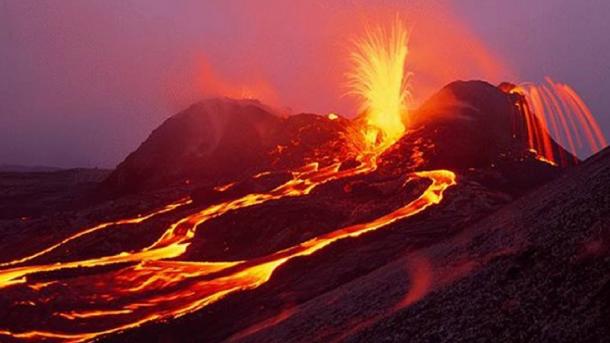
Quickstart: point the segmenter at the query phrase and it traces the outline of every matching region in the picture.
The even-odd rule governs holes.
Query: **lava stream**
[[[166,206],[159,210],[143,215],[138,215],[137,217],[118,220],[116,221],[105,222],[83,230],[49,247],[31,255],[7,262],[0,263],[0,267],[3,267],[20,264],[34,259],[47,254],[66,244],[79,238],[110,227],[119,225],[138,224],[154,217],[171,211],[178,208],[192,203],[192,199],[181,199]],[[2,287],[2,283],[0,281],[0,288]]]
[[[354,169],[339,170],[341,164],[337,163],[320,169],[317,163],[310,164],[299,170],[293,172],[293,179],[267,193],[253,193],[234,200],[224,202],[210,206],[201,211],[186,217],[171,225],[157,241],[150,246],[140,251],[132,252],[124,252],[114,255],[78,261],[17,267],[0,271],[0,288],[26,282],[29,274],[85,267],[97,267],[121,263],[136,263],[143,261],[166,259],[179,257],[185,252],[195,234],[196,228],[203,223],[231,211],[286,197],[294,197],[308,194],[317,186],[333,180],[370,172],[376,169],[375,158],[362,158],[362,163]],[[170,205],[145,217],[101,224],[85,230],[66,239],[61,242],[28,257],[4,263],[9,266],[33,259],[59,247],[68,242],[116,223],[142,221],[160,213],[165,213],[183,204],[190,203],[190,200],[184,200]]]
[[[576,155],[580,152],[595,153],[607,146],[607,140],[590,110],[578,94],[568,85],[555,82],[550,78],[546,77],[546,84],[538,85],[527,83],[516,86],[509,92],[523,95],[523,101],[516,103],[523,115],[525,123],[525,132],[529,149],[542,161],[555,165],[565,165],[568,157],[559,150],[554,149],[551,139],[555,139],[568,148],[572,154]]]
[[[455,174],[446,170],[415,172],[412,177],[427,178],[433,181],[420,196],[403,207],[369,222],[350,226],[325,234],[272,254],[246,261],[206,262],[160,261],[164,258],[180,256],[188,245],[187,241],[196,225],[189,230],[181,230],[175,223],[151,249],[90,260],[42,266],[23,267],[0,271],[0,279],[9,283],[17,278],[27,285],[26,275],[42,271],[58,270],[80,266],[95,266],[98,262],[103,264],[130,261],[139,263],[119,270],[90,276],[59,280],[55,283],[44,286],[54,296],[40,300],[39,292],[18,292],[14,302],[29,302],[34,305],[52,308],[56,311],[44,322],[54,330],[36,330],[19,332],[0,329],[0,334],[22,339],[47,339],[59,341],[85,341],[103,335],[138,326],[146,322],[166,318],[175,318],[202,308],[233,292],[255,288],[268,281],[277,268],[295,257],[309,255],[338,240],[358,236],[366,232],[381,228],[398,220],[412,216],[441,201],[445,190],[455,184]],[[356,173],[362,170],[340,171],[332,168],[304,174],[310,176],[303,179],[294,179],[266,194],[270,197],[281,189],[290,195],[296,180],[309,180],[297,188],[306,193],[318,184]],[[252,197],[268,199],[261,194],[242,197],[240,202],[228,202],[211,206],[199,213],[177,222],[197,224],[203,212],[212,217],[211,208],[226,214],[226,204],[251,204]],[[70,294],[70,304],[62,304],[65,294]],[[77,303],[80,308],[71,308]]]

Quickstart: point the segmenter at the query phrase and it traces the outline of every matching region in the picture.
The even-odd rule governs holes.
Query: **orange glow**
[[[407,99],[409,95],[407,84],[410,75],[405,72],[405,62],[408,52],[407,42],[408,38],[407,30],[397,18],[395,23],[389,30],[380,27],[374,30],[367,30],[365,37],[355,42],[356,49],[351,55],[354,70],[347,74],[350,93],[359,97],[363,101],[359,110],[365,114],[368,127],[365,134],[365,138],[371,147],[382,150],[396,141],[403,135],[405,128],[403,121],[407,114]]]
[[[405,296],[394,308],[394,310],[400,309],[409,306],[423,298],[430,290],[432,286],[433,277],[432,266],[430,262],[426,258],[419,256],[413,256],[408,261],[408,273],[410,281],[410,285],[408,293]]]
[[[136,217],[109,222],[102,223],[82,231],[63,240],[58,243],[51,246],[36,253],[13,261],[0,263],[0,267],[2,267],[14,265],[29,261],[41,256],[45,255],[61,246],[62,246],[69,242],[84,236],[109,227],[118,225],[139,224],[158,215],[169,212],[179,207],[192,203],[192,200],[188,199],[182,199],[174,203],[168,205],[161,209],[145,215],[140,215]],[[0,282],[0,288],[3,286]]]
[[[229,189],[235,185],[237,183],[235,182],[231,182],[226,184],[214,187],[214,190],[218,192],[223,192]]]
[[[199,92],[205,96],[222,96],[237,99],[254,99],[259,100],[269,105],[277,105],[279,101],[278,96],[274,88],[265,78],[260,75],[248,75],[248,78],[237,80],[231,79],[215,70],[205,57],[200,57],[197,83]]]
[[[530,150],[535,153],[539,160],[555,165],[561,165],[566,163],[566,157],[552,148],[551,137],[575,155],[584,148],[582,142],[587,142],[586,153],[595,153],[606,146],[607,142],[597,122],[589,109],[577,93],[568,85],[555,82],[547,76],[545,85],[537,85],[526,83],[515,87],[511,92],[524,96],[524,101],[518,104],[524,117],[528,145]]]
[[[294,307],[290,307],[281,311],[279,314],[273,317],[256,324],[246,329],[241,331],[234,335],[230,337],[225,341],[229,342],[234,342],[239,341],[244,338],[262,330],[275,325],[291,317],[296,311]]]
[[[366,222],[351,225],[329,232],[267,255],[241,261],[211,261],[191,262],[178,260],[184,255],[201,225],[224,214],[279,199],[309,195],[318,186],[337,180],[371,173],[377,170],[377,157],[404,134],[408,100],[407,81],[409,77],[404,68],[407,55],[407,32],[398,19],[390,30],[380,29],[369,31],[364,39],[356,42],[357,50],[352,54],[355,70],[348,76],[352,93],[361,98],[366,121],[357,139],[367,138],[368,147],[360,151],[357,159],[360,163],[352,169],[341,169],[341,162],[323,166],[315,162],[291,171],[291,178],[283,184],[267,192],[247,194],[237,198],[218,202],[184,216],[170,224],[156,240],[145,248],[126,251],[117,254],[74,261],[37,264],[35,259],[58,249],[75,240],[111,226],[131,224],[135,225],[192,203],[191,199],[183,199],[146,215],[104,223],[88,228],[36,253],[0,264],[0,289],[6,292],[28,286],[28,292],[16,292],[15,302],[31,303],[44,309],[50,317],[30,325],[35,327],[28,331],[14,331],[0,326],[0,334],[17,339],[77,342],[89,341],[101,336],[137,327],[147,322],[176,318],[201,309],[233,293],[256,288],[268,282],[277,268],[296,258],[313,254],[340,240],[356,237],[418,214],[430,207],[440,203],[447,189],[456,184],[456,175],[450,170],[418,171],[408,175],[408,181],[423,179],[429,180],[430,184],[418,197],[399,208]],[[114,269],[72,278],[55,278],[49,272],[101,267],[114,265]],[[422,280],[405,301],[410,304],[425,295],[428,281]],[[45,297],[40,294],[70,292],[70,301],[66,302],[64,297]],[[235,182],[215,187],[216,192],[229,191]],[[326,117],[330,120],[340,119],[336,114],[331,113]],[[36,281],[31,277],[42,275],[45,282]],[[264,172],[253,176],[257,178],[269,173]],[[414,160],[419,161],[423,157],[415,155]],[[220,84],[214,84],[214,88],[222,88]]]
[[[294,171],[292,179],[268,193],[247,195],[237,199],[209,206],[172,224],[156,242],[143,250],[79,261],[16,267],[0,270],[0,288],[13,287],[23,283],[34,289],[42,290],[47,287],[67,287],[68,282],[77,291],[73,296],[84,300],[71,302],[71,307],[82,302],[87,308],[64,309],[62,304],[57,304],[58,311],[53,314],[56,320],[79,321],[75,332],[56,332],[41,330],[22,332],[0,331],[1,334],[23,339],[44,339],[75,342],[86,341],[99,336],[135,327],[147,322],[164,318],[175,318],[197,310],[217,301],[230,293],[255,288],[267,282],[278,267],[296,257],[309,255],[339,240],[358,236],[416,214],[441,201],[445,190],[456,183],[454,173],[444,170],[412,173],[411,178],[426,178],[432,181],[431,185],[416,199],[397,210],[366,223],[353,225],[325,234],[272,254],[246,261],[202,262],[164,261],[184,254],[199,225],[228,211],[263,203],[270,200],[307,194],[317,186],[332,180],[370,172],[376,169],[374,157],[361,157],[363,164],[355,169],[339,170],[340,163],[322,168],[314,163]],[[119,263],[137,263],[132,266],[94,276],[91,280],[85,278],[65,279],[43,283],[29,283],[27,276],[43,272],[103,266]],[[166,212],[191,201],[183,200],[143,217],[138,217],[139,222],[158,214]],[[99,329],[99,317],[113,318],[107,329]],[[60,298],[48,298],[45,303],[61,302]],[[91,229],[85,229],[78,237],[91,233]],[[16,301],[38,303],[30,299],[16,299]],[[217,273],[217,277],[210,279],[204,276]],[[137,219],[127,219],[119,222],[130,223]],[[87,330],[87,325],[94,325],[95,330]],[[7,267],[18,263],[9,261]]]

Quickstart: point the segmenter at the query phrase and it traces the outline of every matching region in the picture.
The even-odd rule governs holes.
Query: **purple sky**
[[[300,111],[353,113],[354,101],[343,96],[342,82],[350,36],[366,23],[374,23],[396,12],[411,26],[411,54],[406,66],[414,71],[413,90],[417,102],[425,99],[431,92],[454,79],[484,78],[493,81],[541,81],[545,75],[569,84],[584,98],[598,119],[606,136],[610,136],[610,38],[610,0],[537,0],[491,1],[469,0],[423,1],[365,1],[334,0],[317,3],[313,1],[152,1],[103,0],[95,1],[65,0],[0,0],[0,164],[50,165],[64,167],[114,167],[167,117],[203,97],[221,94],[251,94],[277,106]]]

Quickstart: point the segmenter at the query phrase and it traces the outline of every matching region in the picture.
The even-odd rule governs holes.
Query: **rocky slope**
[[[301,341],[296,332],[314,341],[343,340],[351,342],[374,341],[378,342],[431,341],[463,342],[480,341],[548,341],[563,342],[586,341],[605,341],[609,335],[610,280],[608,274],[610,265],[610,149],[606,149],[558,178],[472,225],[452,239],[415,250],[375,271],[294,308],[290,315],[245,337],[244,341],[286,342]],[[418,286],[421,293],[412,302],[406,301]]]
[[[214,185],[247,177],[263,171],[278,170],[297,167],[307,162],[316,161],[326,164],[339,153],[348,151],[351,141],[348,137],[352,122],[345,119],[330,120],[326,117],[310,114],[300,114],[282,118],[271,109],[254,100],[235,100],[223,98],[216,98],[202,101],[171,117],[156,129],[151,134],[141,145],[122,162],[103,184],[99,191],[122,194],[154,190],[186,182]],[[331,150],[333,154],[320,153]]]

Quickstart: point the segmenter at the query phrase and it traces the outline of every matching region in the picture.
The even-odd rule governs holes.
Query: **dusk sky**
[[[549,0],[483,1],[479,0],[413,1],[228,1],[0,0],[0,164],[44,165],[64,167],[113,167],[132,151],[166,118],[202,98],[219,95],[256,97],[288,113],[309,112],[321,113],[336,112],[352,117],[356,106],[354,100],[345,95],[344,76],[347,69],[351,41],[367,26],[382,24],[398,16],[406,22],[411,32],[407,69],[413,72],[412,85],[415,106],[445,84],[456,79],[483,79],[492,82],[541,82],[546,74],[570,85],[581,95],[597,118],[606,136],[610,136],[610,20],[610,0]]]

